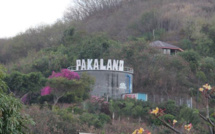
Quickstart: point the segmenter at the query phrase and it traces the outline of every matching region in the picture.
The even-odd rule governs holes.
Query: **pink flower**
[[[41,90],[41,96],[49,95],[51,92],[51,88],[48,86],[47,86],[42,89]]]
[[[79,80],[80,78],[79,74],[75,72],[73,72],[67,69],[62,69],[61,72],[56,73],[56,72],[53,71],[52,73],[53,74],[48,77],[49,79],[53,78],[62,77],[69,79],[67,80],[71,80],[75,79]],[[49,95],[51,93],[51,89],[48,85],[46,88],[45,86],[42,90],[41,88],[41,96]]]
[[[108,104],[108,101],[104,101],[104,104]]]
[[[61,72],[57,73],[56,73],[53,71],[51,76],[48,77],[50,78],[63,77],[69,79],[67,80],[76,79],[80,79],[80,75],[79,77],[78,73],[70,71],[71,70],[66,69],[62,69]]]

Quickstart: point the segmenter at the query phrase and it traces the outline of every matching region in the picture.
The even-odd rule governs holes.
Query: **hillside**
[[[0,82],[3,81],[8,85],[9,92],[13,92],[14,96],[25,100],[29,107],[22,109],[27,113],[37,122],[36,126],[30,125],[32,133],[42,133],[46,132],[55,133],[74,133],[80,130],[89,131],[97,133],[130,133],[134,131],[135,127],[140,127],[143,125],[152,132],[157,133],[172,133],[159,125],[163,124],[148,113],[157,106],[161,108],[162,119],[170,123],[174,119],[178,120],[179,125],[175,125],[177,129],[183,128],[183,125],[192,122],[195,129],[191,130],[191,133],[206,133],[207,124],[200,120],[199,113],[205,113],[204,105],[208,104],[212,106],[210,110],[211,120],[215,120],[213,111],[214,101],[214,87],[212,94],[208,97],[212,100],[208,102],[208,98],[204,99],[201,93],[197,89],[206,83],[215,86],[215,1],[211,0],[102,0],[77,0],[76,5],[68,8],[63,19],[52,25],[42,25],[36,28],[31,28],[11,38],[0,39],[0,63],[8,70],[6,75],[4,70],[0,65],[1,73]],[[63,77],[64,68],[76,65],[76,59],[104,59],[104,63],[109,59],[117,59],[125,61],[125,65],[134,69],[133,80],[133,93],[146,93],[152,96],[160,95],[165,97],[163,100],[176,97],[183,98],[191,98],[194,110],[184,106],[178,106],[174,101],[170,101],[159,104],[153,104],[149,101],[145,102],[132,100],[113,100],[106,101],[107,98],[89,97],[89,91],[92,90],[93,79],[87,75],[80,77],[73,78],[73,82],[66,78],[58,78],[59,74]],[[176,46],[183,49],[175,55],[170,55],[164,54],[158,49],[149,45],[153,41],[159,40]],[[45,91],[48,88],[56,91],[47,95]],[[41,89],[45,92],[44,95],[40,94]],[[111,119],[115,112],[116,116],[115,119]],[[68,70],[67,73],[75,73]],[[65,92],[60,92],[66,88]],[[163,116],[163,112],[168,113]],[[54,106],[51,106],[54,100]],[[208,103],[204,103],[206,99]]]
[[[206,81],[210,82],[214,82],[214,75],[213,77],[214,67],[215,42],[213,35],[215,32],[214,21],[215,3],[211,1],[199,0],[164,0],[160,1],[154,0],[146,1],[148,0],[118,1],[116,0],[103,2],[96,0],[89,1],[81,0],[87,4],[84,5],[77,3],[76,8],[72,7],[68,9],[64,19],[51,26],[41,26],[37,28],[32,28],[12,38],[6,39],[0,39],[0,60],[2,64],[5,64],[9,72],[16,70],[24,73],[39,72],[46,76],[50,75],[52,70],[58,71],[61,68],[65,68],[73,64],[77,58],[105,58],[103,59],[118,57],[125,60],[127,65],[133,67],[135,71],[134,84],[136,91],[159,88],[159,89],[175,91],[178,89],[186,89],[195,85],[197,79],[201,79],[200,84]],[[148,43],[154,40],[161,40],[180,47],[186,51],[181,54],[182,58],[178,57],[168,57],[161,55],[156,59],[150,55],[156,51],[148,47]],[[167,72],[168,76],[163,79],[163,77]],[[157,81],[157,84],[154,85],[153,81]],[[140,62],[139,66],[135,65]]]
[[[206,25],[213,25],[214,21],[215,4],[213,1],[197,0],[160,0],[162,1],[154,0],[131,0],[133,1],[126,0],[119,2],[119,0],[107,0],[103,2],[96,0],[87,1],[88,5],[77,4],[76,8],[72,7],[67,11],[64,19],[51,26],[40,26],[37,28],[32,28],[12,38],[6,39],[0,39],[0,59],[1,63],[9,63],[23,57],[26,57],[29,53],[38,51],[44,48],[55,46],[62,44],[63,32],[70,27],[74,27],[78,31],[89,34],[101,33],[105,33],[112,39],[118,41],[125,42],[133,39],[142,38],[142,37],[149,41],[153,40],[152,34],[154,29],[155,35],[155,40],[158,39],[177,45],[185,49],[190,45],[193,47],[199,46],[199,38],[205,36],[201,32],[201,28]],[[81,1],[86,2],[86,0]]]
[[[160,0],[162,1],[154,0],[138,0],[126,1],[126,0],[116,5],[112,6],[108,8],[102,9],[94,7],[94,8],[90,10],[93,13],[89,15],[87,14],[82,20],[78,28],[89,33],[102,32],[108,33],[108,35],[117,40],[125,41],[132,37],[140,37],[148,34],[152,34],[152,30],[163,30],[166,32],[166,36],[163,37],[163,40],[168,41],[177,42],[181,39],[187,36],[186,34],[193,34],[188,32],[195,32],[186,30],[199,30],[198,28],[205,23],[210,23],[214,21],[214,2],[210,1],[200,0]],[[75,15],[73,7],[70,13],[66,14],[66,18],[72,18],[71,15]],[[196,25],[196,29],[187,29],[188,27]],[[101,5],[106,3],[96,1]],[[118,0],[114,0],[111,2],[116,2]],[[184,35],[181,38],[180,34]],[[86,8],[81,6],[80,8]],[[111,5],[110,1],[109,5]]]

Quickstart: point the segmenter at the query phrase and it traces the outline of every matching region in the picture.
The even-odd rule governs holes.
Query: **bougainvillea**
[[[48,86],[47,86],[41,89],[41,96],[49,95],[51,92],[51,88]]]
[[[50,79],[60,77],[67,78],[65,79],[71,80],[75,79],[79,80],[80,79],[80,75],[79,77],[78,73],[70,71],[71,70],[66,69],[62,69],[61,72],[56,73],[56,72],[53,71],[52,73],[53,74],[48,77]],[[47,86],[41,89],[41,96],[49,95],[50,94],[52,89],[50,88],[52,87]]]
[[[79,77],[78,73],[70,71],[71,70],[66,69],[62,69],[61,72],[57,73],[53,71],[52,73],[53,74],[49,76],[49,78],[53,78],[62,77],[69,79],[67,80],[76,79],[80,79],[80,75]]]

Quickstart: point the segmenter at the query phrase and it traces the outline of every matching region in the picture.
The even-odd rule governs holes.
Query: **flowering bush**
[[[80,78],[78,74],[67,69],[62,69],[61,72],[57,73],[53,72],[51,76],[49,76],[49,78],[46,84],[48,85],[42,89],[41,90],[41,96],[50,95],[48,94],[53,94],[54,100],[54,105],[57,104],[58,100],[64,96],[67,93],[71,91],[74,89],[79,88],[82,83],[75,80],[79,80]]]
[[[200,88],[199,89],[200,92],[206,93],[212,89],[212,87],[208,84],[207,83]]]
[[[213,121],[211,119],[209,113],[209,98],[210,100],[213,96],[214,97],[215,88],[213,86],[213,88],[207,83],[200,88],[199,89],[200,92],[202,92],[203,100],[205,101],[206,107],[206,116],[202,115],[204,114],[199,113],[199,115],[203,120],[207,122],[208,125],[209,123],[209,129],[211,133],[211,134],[215,134],[215,125]],[[188,128],[188,126],[185,127]]]
[[[165,126],[175,132],[180,134],[183,132],[181,132],[175,128],[175,125],[178,121],[174,119],[172,119],[172,122],[170,119],[168,124],[167,121],[164,119],[158,117],[164,116],[169,114],[165,114],[164,112],[165,111],[157,107],[156,108],[151,110],[150,113],[153,115],[163,123],[164,125]],[[188,131],[189,133],[190,129],[191,131],[192,125],[190,122],[189,124],[184,126],[184,129]]]
[[[145,130],[142,128],[138,129],[137,129],[131,134],[151,134],[151,132],[147,130]]]
[[[53,71],[52,73],[53,74],[48,77],[49,79],[56,78],[60,77],[65,78],[69,80],[77,79],[78,80],[80,79],[80,75],[79,77],[78,73],[74,72],[69,71],[71,70],[66,69],[62,69],[61,72],[57,73]],[[51,88],[50,86],[47,86],[41,89],[41,96],[49,95],[50,94],[52,89]]]
[[[155,115],[156,116],[163,116],[164,114],[164,110],[161,109],[157,107],[150,112],[150,113]]]
[[[47,86],[41,89],[41,96],[45,96],[50,94],[51,92],[51,88],[48,86]]]
[[[184,126],[184,128],[185,130],[190,131],[192,127],[192,124],[190,123]]]
[[[87,104],[88,104],[88,112],[93,113],[98,113],[102,112],[106,114],[110,114],[109,107],[109,102],[108,102],[103,98],[102,98],[95,96],[91,96],[91,97]]]
[[[66,69],[62,69],[61,72],[56,73],[56,72],[53,71],[51,76],[49,76],[49,78],[53,78],[62,77],[67,78],[69,80],[76,79],[80,79],[80,75],[79,77],[78,73],[74,72],[69,71],[71,70]]]
[[[173,122],[173,127],[177,122],[177,120],[174,119]]]

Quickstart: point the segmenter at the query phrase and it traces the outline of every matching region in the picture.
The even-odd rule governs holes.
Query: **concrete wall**
[[[95,77],[95,84],[91,93],[91,95],[99,96],[99,97],[103,96],[108,97],[106,96],[113,98],[121,98],[121,95],[127,93],[132,93],[133,89],[133,74],[128,72],[122,71],[101,70],[100,70],[84,70],[80,71],[75,71],[81,75],[81,73],[85,72],[94,77]]]

